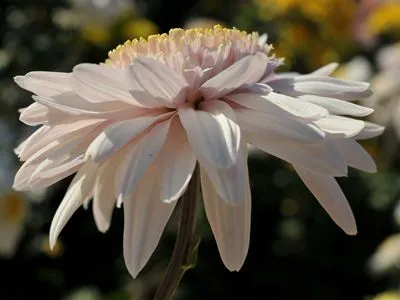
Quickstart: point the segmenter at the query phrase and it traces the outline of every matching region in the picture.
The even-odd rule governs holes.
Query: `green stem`
[[[197,250],[200,241],[198,237],[195,233],[196,224],[197,206],[198,198],[200,194],[200,177],[199,166],[197,164],[187,189],[180,200],[181,202],[181,213],[177,237],[171,259],[167,270],[163,280],[160,285],[153,300],[171,300],[174,295],[181,280],[186,271],[194,267],[197,256]]]

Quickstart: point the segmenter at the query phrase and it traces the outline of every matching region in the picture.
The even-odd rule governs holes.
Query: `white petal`
[[[92,159],[96,162],[102,161],[111,155],[130,142],[158,120],[167,118],[170,114],[164,114],[164,115],[145,117],[141,117],[114,123],[104,129],[90,145],[86,152],[86,159]]]
[[[264,54],[258,53],[256,54],[247,56],[238,61],[217,75],[205,82],[199,89],[206,99],[216,99],[240,87],[245,84],[257,83],[264,73],[268,63],[268,57]]]
[[[161,200],[159,186],[160,184],[159,171],[156,164],[153,164],[142,178],[135,191],[132,197],[128,198],[124,198],[123,202],[124,208],[124,254],[125,262],[130,273],[135,278],[147,262],[157,246],[163,231],[172,213],[177,202],[166,203]]]
[[[116,176],[116,180],[117,194],[119,198],[129,196],[137,187],[138,183],[159,153],[166,139],[170,126],[170,119],[156,125],[142,138],[130,148]]]
[[[343,158],[345,159],[347,164],[350,166],[367,172],[374,173],[376,172],[376,165],[375,163],[367,151],[357,142],[351,139],[344,139],[342,140],[335,140],[335,144],[336,146],[342,154]]]
[[[131,110],[132,106],[119,101],[113,101],[101,103],[96,103],[90,102],[76,94],[75,92],[69,91],[56,95],[51,98],[39,96],[33,96],[33,99],[37,102],[49,108],[57,110],[66,114],[69,114],[73,116],[82,116],[94,118],[109,118],[116,117],[121,118],[127,110]]]
[[[95,178],[94,173],[96,170],[96,166],[90,162],[86,164],[82,168],[74,178],[69,187],[66,193],[53,218],[51,225],[49,238],[50,240],[50,247],[53,248],[55,244],[59,234],[65,225],[74,213],[82,204],[85,199],[89,196],[92,190]]]
[[[239,204],[234,206],[227,203],[219,197],[213,186],[212,182],[205,172],[201,169],[201,181],[206,215],[216,240],[221,258],[227,268],[231,271],[239,271],[243,264],[247,255],[249,245],[250,235],[251,205],[251,196],[248,175],[243,183],[245,190],[245,194],[243,199]]]
[[[116,155],[109,160],[103,165],[98,169],[93,193],[93,207],[92,205],[94,219],[98,230],[102,232],[106,232],[109,228],[111,223],[112,214],[116,203],[115,190],[115,185],[114,180],[117,169],[119,166],[121,159],[120,155]]]
[[[28,73],[24,76],[18,76],[14,77],[15,82],[21,87],[38,95],[50,97],[55,95],[66,91],[71,90],[71,74],[69,73],[47,72],[43,72],[32,72]]]
[[[311,73],[310,73],[311,75],[320,76],[328,76],[330,75],[338,68],[339,64],[337,63],[331,63],[319,68]]]
[[[347,173],[347,168],[346,163],[343,159],[339,151],[332,142],[325,142],[310,144],[299,143],[281,136],[273,135],[258,135],[251,132],[243,131],[243,135],[248,142],[254,146],[268,153],[284,160],[294,165],[298,165],[318,173],[325,174],[332,176],[345,176]]]
[[[342,115],[346,115],[357,116],[362,117],[371,114],[374,110],[370,108],[362,106],[349,102],[332,98],[318,96],[312,95],[305,95],[303,96],[299,96],[298,98],[315,104],[323,107],[327,109],[331,114]]]
[[[355,140],[356,139],[360,140],[373,138],[382,134],[385,128],[382,126],[372,123],[364,121],[365,125],[365,126],[361,132],[355,136]]]
[[[313,194],[315,197],[339,227],[341,227],[348,235],[355,235],[357,232],[357,226],[353,214],[345,196],[336,181],[333,177],[319,174],[308,170],[301,167],[295,166],[295,169],[305,184]]]
[[[129,82],[128,80],[129,76],[126,69],[122,68],[114,68],[105,65],[87,64],[79,64],[73,68],[73,81],[74,91],[89,102],[102,103],[112,101],[124,101],[134,105],[141,106],[133,98],[129,92]]]
[[[196,158],[193,153],[189,143],[184,129],[178,118],[173,119],[170,130],[168,134],[167,139],[154,164],[159,165],[159,172],[162,174],[161,179],[160,196],[162,201],[169,202],[176,201],[183,193],[192,177],[196,162]]]
[[[241,143],[240,151],[238,155],[238,158],[235,164],[229,168],[225,169],[219,169],[214,167],[201,158],[199,158],[200,163],[202,170],[206,172],[209,178],[210,178],[215,190],[220,198],[225,201],[230,205],[240,205],[244,198],[248,188],[244,185],[249,175],[247,171],[247,151],[246,153],[247,146],[245,143]]]
[[[84,165],[83,156],[75,157],[67,160],[57,165],[53,165],[49,164],[47,169],[40,172],[33,180],[31,175],[30,177],[29,175],[28,188],[33,189],[45,188],[69,176],[77,171]]]
[[[25,160],[43,148],[50,143],[55,140],[59,140],[61,143],[69,140],[77,136],[85,136],[97,127],[102,126],[103,120],[90,119],[86,120],[82,120],[65,124],[62,124],[54,126],[44,126],[32,135],[32,138],[29,139],[22,150],[19,154],[21,160]]]
[[[344,138],[353,137],[359,133],[365,126],[364,121],[338,116],[332,115],[331,115],[313,122],[317,125],[317,126],[325,132],[329,134],[329,137],[334,138]]]
[[[137,59],[129,66],[131,85],[130,90],[133,96],[134,96],[146,93],[152,97],[160,106],[175,107],[185,101],[186,91],[188,84],[183,76],[170,68],[166,65],[155,59],[147,57],[142,57]]]
[[[326,109],[320,106],[301,100],[288,96],[272,92],[265,95],[260,95],[248,93],[228,95],[227,98],[245,107],[258,111],[270,114],[277,114],[282,115],[282,114],[293,117],[297,117],[308,120],[316,120],[326,116],[330,113]]]
[[[216,102],[207,101],[207,106],[208,112],[184,107],[178,109],[180,119],[188,135],[189,140],[194,152],[208,160],[214,166],[221,168],[230,168],[236,161],[240,144],[240,128],[229,116],[234,115],[233,110],[226,104],[220,101]]]
[[[261,135],[265,134],[267,135],[271,134],[280,135],[304,143],[312,143],[323,140],[325,135],[323,131],[317,128],[294,119],[279,115],[266,114],[261,112],[255,111],[248,109],[237,109],[235,110],[237,117],[238,123],[242,129]]]
[[[370,84],[365,82],[342,80],[330,77],[309,75],[302,75],[289,78],[283,78],[267,82],[274,90],[276,92],[292,96],[297,96],[309,94],[335,98],[349,101],[362,99],[371,96],[371,92],[369,88]]]

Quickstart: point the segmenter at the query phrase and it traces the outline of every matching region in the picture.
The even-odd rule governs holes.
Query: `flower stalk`
[[[195,233],[197,218],[197,206],[200,193],[200,174],[199,165],[197,164],[187,189],[182,196],[180,217],[177,237],[171,259],[165,275],[155,295],[154,300],[170,300],[174,295],[180,282],[187,271],[195,266],[198,247],[200,243],[200,238]]]

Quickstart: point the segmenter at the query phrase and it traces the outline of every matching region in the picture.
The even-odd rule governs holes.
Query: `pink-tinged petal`
[[[349,101],[362,99],[371,96],[370,85],[369,83],[356,81],[342,80],[330,77],[309,75],[301,75],[299,76],[295,76],[291,78],[281,78],[274,80],[268,81],[267,84],[272,87],[275,92],[285,94],[290,96],[311,95],[315,95],[340,99]]]
[[[209,161],[213,166],[221,168],[229,168],[235,163],[237,158],[240,144],[240,128],[229,116],[234,116],[235,114],[228,104],[218,101],[211,101],[205,107],[208,111],[195,110],[191,108],[183,107],[178,110],[180,119],[188,135],[189,141],[195,154],[203,157]]]
[[[330,115],[326,117],[313,122],[326,133],[328,138],[346,138],[353,137],[359,133],[365,126],[364,121],[360,120],[343,117],[341,116]]]
[[[122,159],[120,152],[106,162],[98,169],[95,183],[93,193],[93,207],[92,205],[94,219],[98,230],[104,233],[109,229],[111,222],[112,215],[114,208],[116,204],[115,189],[115,184],[114,179],[118,168]]]
[[[249,175],[247,169],[247,145],[242,142],[236,163],[228,169],[219,169],[214,167],[202,158],[198,158],[203,171],[207,173],[208,177],[210,178],[215,190],[220,198],[230,205],[240,205],[245,198],[247,186],[244,185]]]
[[[368,139],[376,137],[380,135],[384,132],[385,127],[369,122],[365,121],[364,120],[365,126],[361,132],[354,137],[355,139],[359,140]]]
[[[21,110],[21,112],[19,120],[24,123],[31,126],[35,126],[37,125],[44,124],[46,121],[46,116],[49,110],[48,108],[39,103],[34,103]]]
[[[268,63],[269,58],[265,54],[257,53],[258,54],[246,56],[215,76],[207,81],[200,87],[200,91],[206,99],[217,99],[242,86],[243,85],[248,84],[257,83],[264,73]]]
[[[270,134],[280,135],[289,139],[303,143],[313,143],[324,140],[325,135],[323,131],[315,127],[295,119],[290,118],[280,115],[268,114],[248,109],[236,109],[235,111],[240,128],[259,135],[272,135]]]
[[[318,96],[312,95],[304,95],[297,98],[303,100],[304,100],[315,104],[325,108],[332,114],[341,115],[348,115],[362,117],[366,116],[372,113],[374,110],[370,108],[362,106],[349,102],[332,98]]]
[[[170,113],[161,115],[145,117],[141,117],[114,123],[105,128],[90,145],[86,152],[86,159],[93,159],[96,163],[104,160],[137,137],[146,129],[156,122],[167,118],[172,114]]]
[[[24,76],[18,76],[14,77],[15,82],[22,88],[29,91],[41,96],[50,97],[58,94],[72,89],[71,84],[71,73],[47,72],[43,72],[39,71],[37,72],[32,72],[28,73]]]
[[[342,140],[335,140],[335,144],[341,153],[347,164],[350,166],[366,172],[373,173],[377,171],[375,163],[367,151],[357,142],[352,139],[344,139]]]
[[[129,92],[129,74],[125,68],[114,68],[109,66],[92,64],[79,64],[73,68],[73,89],[76,93],[90,102],[97,103],[120,101],[139,106],[141,104],[137,103]]]
[[[235,94],[227,96],[228,99],[240,105],[256,111],[262,112],[270,114],[283,115],[289,117],[296,117],[308,120],[316,120],[329,115],[328,110],[320,106],[288,96],[273,92],[263,95],[247,93]]]
[[[310,74],[310,75],[319,76],[329,76],[338,68],[339,64],[337,63],[331,63],[319,68],[311,73]]]
[[[47,165],[48,168],[39,173],[33,180],[31,175],[25,189],[34,189],[45,188],[71,175],[79,170],[84,164],[83,155],[78,157],[73,157],[57,165],[51,164]]]
[[[316,173],[298,166],[294,166],[296,171],[302,180],[315,197],[337,225],[342,228],[345,233],[351,235],[355,235],[357,232],[357,226],[351,209],[346,198],[337,182],[333,177]]]
[[[184,129],[178,118],[174,118],[165,143],[154,164],[158,166],[161,178],[160,195],[161,200],[165,202],[172,202],[177,200],[183,193],[192,177],[196,162],[196,158],[193,153],[189,143]]]
[[[112,101],[114,102],[96,103],[90,102],[76,94],[75,92],[69,91],[49,98],[40,96],[33,96],[33,99],[37,102],[49,108],[74,116],[80,116],[94,118],[110,118],[118,116],[121,118],[126,114],[125,112],[129,113],[134,109],[131,105],[126,104],[123,102]],[[140,111],[144,111],[142,108],[136,108]]]
[[[201,179],[203,199],[204,199],[205,211],[216,241],[222,261],[230,271],[239,271],[243,264],[247,255],[250,237],[251,205],[251,196],[248,175],[242,184],[245,188],[245,193],[243,198],[238,205],[231,205],[219,197],[217,192],[215,191],[213,183],[204,170],[201,170]],[[247,175],[247,168],[245,172]]]
[[[50,247],[53,248],[61,231],[65,225],[77,209],[82,205],[84,200],[89,196],[92,190],[95,178],[94,173],[96,170],[97,166],[89,162],[85,164],[74,178],[69,187],[53,218],[50,229],[49,239],[50,241]]]
[[[97,127],[101,125],[105,120],[88,119],[90,120],[82,120],[78,121],[68,124],[62,124],[54,126],[45,126],[40,129],[32,135],[32,139],[30,137],[22,150],[19,154],[21,160],[25,160],[44,147],[50,143],[55,140],[61,139],[60,142],[68,141],[70,139],[77,136],[83,136],[87,134]]]
[[[118,198],[123,198],[132,194],[137,187],[139,182],[149,167],[156,158],[165,142],[170,126],[171,120],[169,119],[156,125],[142,138],[129,149],[116,176],[116,184],[117,190],[116,190]]]
[[[188,84],[183,76],[159,61],[155,59],[147,57],[142,57],[135,60],[129,67],[131,84],[130,89],[132,95],[139,100],[146,96],[146,94],[150,95],[155,103],[153,104],[160,104],[157,106],[175,107],[185,101],[186,91]]]
[[[140,181],[132,196],[123,199],[124,211],[124,256],[126,265],[131,275],[134,277],[141,271],[151,256],[158,244],[164,229],[174,209],[177,202],[166,203],[160,199],[160,171],[157,165],[153,164]]]
[[[244,130],[243,134],[245,138],[249,143],[263,151],[286,161],[294,165],[301,166],[315,172],[332,176],[345,176],[347,173],[347,166],[339,151],[332,142],[323,142],[312,144],[299,143],[285,137],[277,135],[267,135],[269,134],[258,135]]]

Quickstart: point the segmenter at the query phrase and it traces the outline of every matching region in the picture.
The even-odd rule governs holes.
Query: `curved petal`
[[[236,109],[235,111],[240,129],[260,135],[278,135],[303,143],[314,143],[323,140],[325,136],[324,132],[315,126],[298,121],[298,120],[279,115],[268,114],[248,109]]]
[[[369,122],[365,121],[364,120],[365,126],[361,131],[361,132],[357,134],[354,138],[358,140],[368,139],[373,138],[380,135],[384,132],[385,127]]]
[[[325,108],[332,114],[341,115],[348,115],[362,117],[366,116],[372,113],[374,110],[368,107],[357,105],[353,103],[333,98],[317,96],[313,95],[304,95],[302,96],[298,96],[298,99],[304,100],[315,104]]]
[[[37,102],[47,107],[72,116],[81,116],[95,118],[111,118],[116,117],[120,118],[128,113],[133,114],[133,106],[120,101],[111,101],[103,103],[96,103],[90,102],[73,92],[73,90],[56,95],[51,98],[39,96],[33,96],[33,99]],[[134,108],[139,111],[146,110],[140,108]]]
[[[114,123],[105,128],[90,145],[86,152],[85,159],[93,159],[96,163],[104,160],[137,137],[147,128],[156,122],[162,119],[165,119],[172,114],[170,113],[156,116],[149,116],[141,117]]]
[[[237,158],[240,144],[240,127],[229,117],[235,114],[228,104],[219,101],[211,102],[206,105],[208,112],[195,109],[188,107],[182,107],[178,110],[180,119],[188,135],[189,141],[195,154],[203,157],[209,161],[212,165],[221,168],[229,168],[235,163]]]
[[[347,138],[356,136],[365,126],[364,121],[360,120],[343,117],[341,116],[330,115],[313,122],[329,136],[327,137],[334,138]]]
[[[97,166],[89,162],[82,167],[82,168],[74,178],[69,187],[66,193],[53,218],[50,229],[49,239],[51,248],[54,247],[59,234],[65,225],[74,213],[83,203],[86,198],[89,197],[93,187],[95,177],[94,173],[96,170]]]
[[[151,97],[154,102],[154,105],[158,106],[175,107],[185,101],[186,91],[188,84],[183,76],[156,59],[146,57],[142,57],[135,60],[129,67],[131,84],[130,89],[131,94],[140,102],[145,106]]]
[[[259,135],[246,131],[242,131],[245,138],[249,143],[267,153],[273,155],[294,165],[300,166],[321,174],[324,174],[332,176],[343,176],[347,175],[347,166],[339,151],[331,141],[312,144],[297,143],[284,137],[275,135]]]
[[[330,63],[326,65],[319,68],[311,73],[309,73],[315,76],[328,76],[330,75],[338,68],[339,64],[337,63]]]
[[[174,209],[177,202],[175,201],[168,203],[161,201],[159,188],[160,184],[160,175],[157,164],[153,164],[147,171],[140,181],[132,196],[123,199],[124,211],[124,256],[126,265],[131,275],[135,278],[147,262],[157,246],[163,231]]]
[[[50,97],[58,94],[72,89],[71,84],[71,73],[49,72],[35,71],[37,72],[30,72],[23,76],[18,76],[14,77],[15,82],[22,88],[29,91],[41,96]]]
[[[369,83],[356,81],[342,80],[326,76],[304,75],[296,76],[289,78],[284,78],[268,81],[267,84],[271,86],[276,92],[292,96],[297,96],[309,94],[335,98],[349,101],[362,99],[371,96],[370,85]]]
[[[241,59],[215,76],[205,82],[199,89],[203,96],[207,99],[217,99],[226,94],[246,84],[257,83],[266,70],[269,58],[264,54],[258,53],[254,55],[249,55]]]
[[[115,68],[105,65],[89,64],[80,64],[74,67],[73,72],[73,89],[76,93],[90,102],[99,103],[119,101],[123,101],[137,106],[141,106],[135,100],[129,92],[129,82],[128,80],[129,76],[125,68]]]
[[[98,230],[104,233],[109,229],[111,222],[112,215],[115,205],[116,207],[115,184],[114,179],[118,168],[123,159],[122,155],[125,153],[119,153],[114,156],[108,160],[98,169],[95,183],[93,193],[93,207],[92,205],[94,219]]]
[[[206,215],[216,240],[221,258],[227,268],[231,271],[239,271],[243,264],[247,255],[250,237],[251,203],[251,196],[248,175],[243,183],[245,187],[245,192],[243,200],[239,204],[234,206],[227,203],[219,197],[213,186],[212,182],[204,170],[201,170],[201,181]]]
[[[154,163],[158,166],[161,178],[160,196],[162,201],[167,202],[176,201],[183,193],[192,177],[196,162],[196,158],[193,153],[189,143],[184,129],[178,118],[174,118],[165,143]]]
[[[36,153],[41,150],[54,141],[57,140],[61,143],[63,143],[73,139],[77,137],[85,136],[97,127],[102,126],[101,124],[105,121],[101,120],[92,119],[90,120],[83,120],[70,123],[62,124],[54,126],[43,126],[30,137],[29,137],[24,146],[18,154],[21,160],[26,160]]]
[[[299,176],[321,205],[331,217],[338,226],[341,227],[346,234],[353,235],[357,234],[357,226],[351,209],[340,187],[334,178],[330,176],[319,174],[298,166],[294,166],[295,169]]]
[[[251,93],[247,93],[235,94],[227,96],[228,99],[233,101],[240,105],[253,110],[270,114],[274,114],[289,117],[296,117],[307,120],[315,120],[329,115],[329,112],[324,108],[320,106],[288,96],[273,92],[263,95]]]
[[[158,155],[166,139],[170,127],[171,119],[170,119],[154,126],[148,133],[129,149],[116,176],[116,191],[118,198],[123,198],[129,195],[138,187],[138,183],[141,179],[149,167]]]
[[[199,158],[200,164],[204,173],[205,171],[210,178],[215,190],[220,198],[225,201],[230,205],[240,205],[245,198],[247,186],[244,185],[249,175],[247,169],[247,154],[246,152],[247,146],[245,143],[241,143],[241,145],[237,160],[235,164],[229,168],[225,169],[219,169],[212,166],[203,159]]]
[[[347,164],[350,166],[366,172],[373,173],[377,171],[375,162],[374,161],[366,150],[359,144],[354,139],[350,139],[335,140],[335,144],[341,153],[343,158],[345,159]]]

